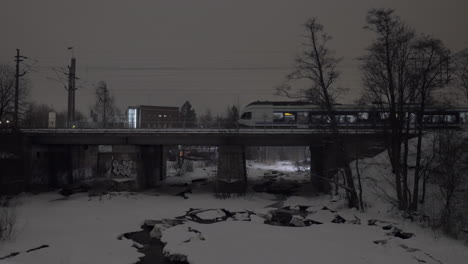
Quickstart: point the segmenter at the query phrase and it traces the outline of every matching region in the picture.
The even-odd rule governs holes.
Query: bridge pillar
[[[247,184],[246,164],[245,155],[245,146],[220,146],[218,149],[218,160],[217,173],[215,183],[215,192],[222,197],[228,197],[231,193],[243,194],[246,192]]]
[[[333,148],[328,145],[324,146],[310,146],[310,170],[311,182],[317,192],[326,193],[331,190],[330,178],[332,173],[330,170],[333,166],[332,165],[335,156],[333,153]]]
[[[30,139],[19,133],[4,133],[4,131],[0,131],[0,196],[3,194],[16,194],[27,189],[27,187],[30,177]]]
[[[144,145],[140,147],[141,151],[141,164],[142,164],[137,183],[140,188],[148,188],[155,187],[161,181],[165,179],[166,175],[166,155],[164,150],[164,146],[160,145]]]

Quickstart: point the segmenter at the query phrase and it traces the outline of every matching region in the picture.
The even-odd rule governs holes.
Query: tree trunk
[[[423,134],[422,130],[423,128],[423,115],[425,108],[425,91],[422,92],[420,115],[418,117],[418,134],[416,160],[416,164],[414,176],[413,196],[413,200],[410,209],[416,211],[418,208],[419,188],[419,185],[421,161],[422,136]]]

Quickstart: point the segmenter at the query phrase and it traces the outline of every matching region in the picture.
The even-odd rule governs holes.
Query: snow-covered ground
[[[445,238],[415,224],[390,218],[384,214],[369,213],[365,214],[343,208],[343,203],[331,203],[327,197],[308,198],[300,197],[291,197],[281,205],[309,205],[312,209],[308,218],[324,223],[305,227],[288,227],[265,225],[262,218],[250,221],[228,221],[211,224],[201,224],[190,222],[168,229],[163,234],[163,241],[168,242],[165,250],[173,254],[179,253],[187,255],[190,263],[309,263],[313,260],[323,263],[418,263],[418,259],[431,263],[438,263],[433,258],[445,263],[468,263],[468,248],[460,242]],[[195,193],[188,199],[183,199],[170,193],[161,193],[157,196],[153,193],[125,194],[105,196],[100,200],[96,196],[90,200],[86,195],[80,194],[73,195],[67,200],[61,200],[59,195],[51,193],[22,197],[17,208],[18,218],[18,231],[14,240],[1,243],[0,249],[0,257],[16,252],[21,252],[17,256],[4,260],[0,263],[135,263],[141,255],[132,245],[132,241],[124,239],[118,240],[119,235],[126,232],[137,231],[144,220],[172,218],[182,215],[191,208],[222,208],[232,211],[248,210],[259,213],[266,213],[274,208],[266,209],[274,202],[274,197],[267,195],[249,195],[245,198],[216,199],[211,193]],[[390,236],[380,227],[367,225],[368,219],[378,219],[394,223],[405,231],[415,233],[415,237],[404,240]],[[324,213],[319,210],[324,205],[336,210],[343,218],[354,219],[354,215],[361,219],[362,225],[330,223],[335,213]],[[205,240],[193,239],[185,243],[189,228],[200,231]],[[28,253],[25,251],[43,245],[49,245],[49,247]],[[381,244],[374,242],[386,240]],[[203,217],[210,217],[209,212]]]
[[[202,186],[193,188],[187,199],[174,195],[184,188],[164,186],[159,189],[142,193],[121,193],[89,198],[85,193],[71,195],[67,200],[55,192],[36,195],[23,195],[18,198],[17,215],[17,232],[13,240],[0,241],[0,258],[15,252],[20,254],[0,261],[3,263],[136,263],[141,255],[131,241],[121,237],[122,233],[138,231],[145,220],[173,219],[186,214],[192,208],[216,210],[199,213],[200,219],[220,218],[223,214],[222,208],[232,212],[244,212],[241,217],[230,217],[224,221],[208,224],[189,221],[162,231],[162,241],[167,243],[164,250],[169,255],[183,254],[190,263],[208,264],[213,263],[344,263],[348,264],[375,263],[432,263],[455,264],[468,263],[468,247],[463,242],[450,239],[436,232],[395,216],[379,203],[368,202],[374,207],[365,214],[346,208],[344,200],[330,196],[307,197],[293,196],[279,202],[276,196],[263,193],[250,193],[245,196],[226,199],[216,199],[210,189]],[[285,179],[307,181],[309,177],[300,172],[295,173],[291,162],[270,165],[249,163],[249,179],[259,179],[276,174]],[[300,223],[308,220],[323,223],[300,227],[277,226],[266,224],[265,220],[271,218],[275,209],[288,207],[292,208],[307,207],[306,215],[293,217]],[[215,167],[202,168],[195,166],[194,171],[185,177],[168,177],[168,182],[181,183],[213,176]],[[403,239],[393,236],[392,230],[414,233],[414,237]],[[338,214],[348,222],[340,224],[331,222]],[[32,252],[26,251],[43,245],[49,246]],[[369,225],[368,220],[378,219],[377,225]],[[392,229],[382,229],[390,224]],[[355,219],[360,219],[360,224],[356,223]],[[380,160],[385,164],[383,155]],[[332,210],[323,210],[324,206]]]
[[[126,232],[139,230],[144,220],[151,219],[173,218],[183,214],[190,208],[228,208],[233,210],[252,209],[264,207],[272,202],[259,196],[244,198],[233,198],[226,200],[218,200],[210,193],[194,193],[189,199],[183,199],[170,193],[157,196],[153,193],[149,194],[140,193],[132,195],[123,193],[119,195],[103,196],[101,200],[95,196],[91,200],[84,194],[75,194],[65,201],[59,194],[51,193],[24,196],[20,198],[20,204],[17,208],[17,233],[13,241],[0,241],[0,258],[14,252],[21,252],[17,256],[0,261],[0,263],[111,263],[135,263],[141,255],[132,246],[132,241],[124,239],[118,240],[118,236]],[[43,245],[49,245],[49,247],[28,253],[25,251]]]
[[[265,176],[275,176],[279,179],[300,181],[298,182],[310,181],[310,177],[308,172],[309,168],[308,166],[299,166],[290,161],[280,161],[268,163],[260,163],[249,160],[247,162],[247,175],[248,181],[256,181],[265,179]],[[178,176],[176,171],[174,168],[174,162],[168,162],[167,167],[167,177],[165,181],[166,185],[177,184],[190,183],[194,180],[201,179],[206,179],[210,181],[215,177],[217,169],[215,165],[205,166],[206,161],[187,161],[193,163],[193,171],[185,173],[182,177]]]

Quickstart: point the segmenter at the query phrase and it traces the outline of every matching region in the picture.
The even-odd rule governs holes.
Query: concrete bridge
[[[234,182],[242,190],[246,184],[245,147],[252,146],[309,146],[311,154],[311,175],[327,176],[327,172],[334,164],[333,148],[331,147],[330,132],[321,129],[121,129],[23,129],[18,131],[0,131],[0,169],[2,186],[12,189],[11,183],[19,187],[47,186],[53,188],[95,179],[113,179],[117,180],[128,179],[133,180],[135,188],[142,189],[157,186],[159,182],[164,180],[166,173],[166,162],[167,148],[174,145],[199,146],[218,146],[218,163],[217,180],[227,186],[217,186],[222,189]],[[345,142],[347,155],[349,161],[359,157],[372,155],[382,150],[385,137],[383,131],[366,129],[344,129],[340,131]],[[310,178],[317,181],[318,177]]]

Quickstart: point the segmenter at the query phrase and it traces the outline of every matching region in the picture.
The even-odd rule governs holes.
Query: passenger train
[[[240,127],[246,127],[255,128],[259,127],[280,128],[318,128],[326,126],[329,121],[327,111],[317,105],[304,102],[284,102],[258,101],[249,104],[242,110],[239,122]],[[389,117],[389,113],[382,110],[375,106],[348,105],[336,104],[334,106],[335,116],[339,127],[360,128],[375,128],[384,126],[388,121]],[[435,107],[426,109],[424,113],[423,120],[425,127],[450,127],[457,128],[468,124],[468,107],[453,107],[445,109]],[[411,122],[416,122],[416,111],[410,111],[406,114],[411,116]]]

